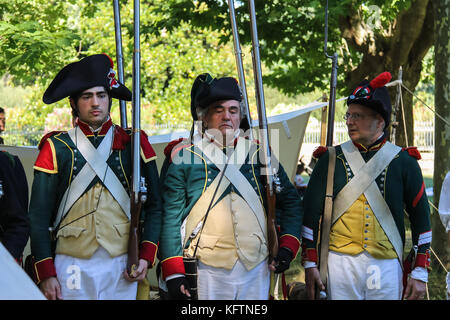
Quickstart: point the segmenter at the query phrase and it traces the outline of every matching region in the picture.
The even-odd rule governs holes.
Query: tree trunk
[[[450,69],[448,63],[450,60],[449,48],[450,44],[449,32],[450,26],[448,13],[450,9],[450,0],[433,0],[436,18],[435,63],[435,111],[450,123],[450,103],[449,99],[450,91]],[[435,206],[438,207],[438,203],[443,180],[446,174],[450,169],[450,126],[446,125],[444,121],[435,116],[435,149],[433,187],[434,196],[433,198]],[[447,235],[436,210],[433,210],[432,219],[432,225],[433,235],[432,246],[434,250],[447,266],[448,270],[450,247]],[[435,268],[442,268],[434,261]]]
[[[340,26],[341,32],[348,45],[362,54],[362,60],[354,70],[346,70],[346,84],[350,92],[356,85],[365,78],[370,80],[386,70],[392,73],[393,80],[397,79],[400,66],[403,70],[403,83],[413,92],[420,79],[422,68],[422,61],[428,51],[433,44],[434,38],[434,15],[432,1],[424,0],[416,0],[411,2],[411,7],[401,13],[394,24],[389,34],[376,33],[368,27],[360,17],[360,13],[349,7],[348,15],[340,18]],[[398,106],[397,115],[398,126],[396,130],[395,144],[402,146],[414,146],[414,127],[412,103],[413,99],[410,93],[402,90],[404,116],[401,106]],[[390,89],[391,100],[395,109],[395,103],[396,89]],[[406,125],[406,134],[409,139],[406,143],[403,119]]]

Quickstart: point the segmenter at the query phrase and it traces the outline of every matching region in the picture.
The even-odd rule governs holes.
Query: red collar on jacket
[[[76,120],[76,121],[79,127],[86,136],[93,136],[94,134],[91,127],[87,124],[79,119]],[[99,136],[103,136],[106,135],[106,134],[113,124],[111,118],[109,117],[107,121],[104,123],[102,125],[99,130],[95,131],[97,132]]]
[[[126,131],[119,126],[115,126],[113,134],[114,134],[112,150],[124,150],[126,146],[130,141],[131,139],[129,135]],[[79,127],[82,131],[87,137],[95,135],[94,133],[89,125],[82,121],[77,118],[77,123]],[[98,131],[98,136],[105,136],[113,124],[110,117],[101,127]]]
[[[380,138],[371,145],[367,147],[361,144],[354,142],[353,143],[358,149],[360,151],[365,151],[365,152],[369,151],[373,151],[378,150],[385,144],[387,140],[385,134],[383,134]]]

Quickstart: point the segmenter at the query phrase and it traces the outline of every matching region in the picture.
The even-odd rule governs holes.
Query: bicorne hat
[[[55,77],[43,95],[43,102],[47,104],[53,103],[65,98],[81,92],[92,87],[101,86],[105,87],[109,92],[111,97],[122,100],[131,101],[132,97],[130,90],[121,83],[117,81],[115,77],[116,73],[113,69],[113,63],[110,57],[105,54],[97,54],[86,57],[79,61],[66,65]]]
[[[242,95],[237,81],[234,77],[213,78],[207,73],[203,73],[195,78],[191,91],[191,113],[194,121],[198,120],[198,116],[196,111],[197,107],[205,109],[213,102],[221,100],[236,100],[240,102],[242,99]]]
[[[388,91],[385,85],[387,83],[391,80],[392,76],[389,72],[384,72],[369,82],[368,80],[363,80],[350,94],[347,100],[347,106],[353,103],[363,105],[375,111],[381,115],[385,122],[385,128],[387,128],[390,122],[390,118],[392,109],[391,103]]]

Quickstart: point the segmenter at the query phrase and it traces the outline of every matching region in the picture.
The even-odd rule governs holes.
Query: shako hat
[[[390,118],[392,109],[391,103],[388,91],[385,85],[393,78],[389,72],[384,72],[369,82],[367,79],[363,80],[350,94],[347,100],[347,106],[353,103],[363,105],[375,111],[381,115],[385,122],[385,128],[387,128],[390,122]]]
[[[43,95],[43,103],[50,104],[56,102],[62,99],[96,86],[104,86],[109,92],[111,97],[122,100],[131,101],[132,97],[130,90],[121,83],[117,81],[115,77],[116,73],[113,69],[113,62],[111,58],[105,54],[96,54],[84,58],[77,62],[71,63],[65,66],[55,77]]]
[[[195,78],[191,91],[191,113],[194,121],[198,120],[198,116],[196,110],[197,107],[204,109],[208,107],[213,102],[221,100],[236,100],[240,102],[242,99],[242,95],[237,81],[234,77],[212,78],[209,73],[203,73]]]

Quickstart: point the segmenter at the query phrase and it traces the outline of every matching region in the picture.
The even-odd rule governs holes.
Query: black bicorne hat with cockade
[[[211,104],[216,101],[223,100],[236,100],[240,102],[242,99],[242,95],[237,81],[234,77],[213,78],[207,73],[203,73],[195,78],[191,91],[191,113],[194,121],[199,119],[195,108],[206,109]]]
[[[113,61],[107,54],[97,54],[86,57],[79,61],[66,65],[55,77],[43,95],[43,103],[50,104],[56,102],[66,97],[72,96],[90,88],[98,86],[104,86],[112,98],[129,101],[132,101],[132,94],[129,89],[117,80],[115,76],[116,74],[113,68]]]
[[[388,91],[385,85],[393,78],[389,72],[384,72],[369,82],[368,80],[363,80],[350,94],[347,100],[347,106],[353,103],[366,106],[380,114],[383,118],[385,122],[385,128],[387,128],[390,122],[390,118],[392,110],[391,102]]]

